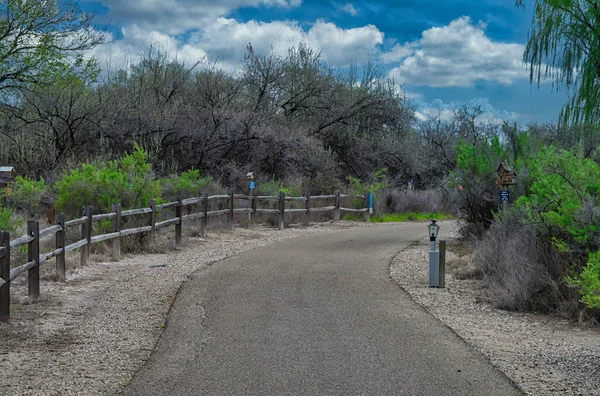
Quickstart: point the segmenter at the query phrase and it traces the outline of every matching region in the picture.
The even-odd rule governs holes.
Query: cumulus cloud
[[[399,65],[390,71],[389,76],[401,83],[406,83],[412,85],[424,85],[434,87],[466,87],[474,85],[477,81],[494,81],[508,85],[519,79],[528,79],[528,73],[522,62],[524,46],[520,44],[505,43],[492,41],[485,33],[486,25],[481,23],[474,25],[468,17],[462,17],[443,27],[436,27],[424,31],[420,40],[401,47],[395,47],[390,53],[382,55],[382,59],[392,61],[407,52],[411,52]]]
[[[177,36],[156,30],[147,30],[138,25],[124,26],[121,31],[123,37],[109,45],[97,48],[90,54],[98,56],[103,64],[110,60],[114,67],[119,67],[126,63],[126,59],[134,60],[141,53],[147,50],[151,45],[167,53],[172,57],[193,62],[203,58],[210,62],[217,62],[218,66],[231,73],[240,68],[247,44],[251,43],[255,52],[260,55],[272,53],[284,57],[289,48],[303,42],[321,53],[322,59],[338,66],[347,66],[353,63],[361,63],[379,52],[378,48],[383,42],[384,34],[372,25],[357,28],[343,29],[332,23],[317,20],[307,32],[295,21],[284,21],[262,22],[257,21],[239,22],[234,19],[221,17],[199,30],[194,32],[185,40]]]
[[[272,52],[277,55],[285,55],[290,47],[303,42],[320,52],[323,59],[338,66],[346,66],[354,62],[359,63],[368,59],[370,55],[377,52],[377,46],[382,44],[384,36],[374,25],[368,25],[360,28],[342,29],[331,23],[319,20],[315,22],[307,32],[295,21],[276,21],[267,23],[255,21],[239,22],[234,19],[220,18],[215,22],[193,36],[188,43],[206,50],[210,57],[234,66],[242,59],[246,45],[251,41],[254,51],[258,54],[267,54]]]

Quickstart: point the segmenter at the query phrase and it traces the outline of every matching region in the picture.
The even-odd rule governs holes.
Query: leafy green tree
[[[534,16],[529,39],[524,54],[524,60],[529,66],[531,81],[539,84],[542,78],[554,79],[555,89],[566,88],[572,92],[571,98],[561,113],[561,120],[568,122],[597,122],[600,118],[600,0],[534,0]],[[517,0],[517,6],[525,6],[526,0]]]
[[[93,15],[82,12],[75,3],[67,0],[1,0],[0,5],[0,99],[6,103],[17,92],[35,85],[43,85],[52,81],[53,77],[69,69],[74,58],[84,61],[80,52],[94,47],[103,42],[104,34],[93,29],[91,25]]]

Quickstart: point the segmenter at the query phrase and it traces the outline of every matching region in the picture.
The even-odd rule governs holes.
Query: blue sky
[[[521,123],[554,121],[567,96],[563,93],[552,93],[550,83],[543,83],[539,89],[530,85],[526,68],[522,63],[522,55],[531,21],[531,2],[527,10],[515,8],[513,0],[430,0],[408,1],[282,0],[83,0],[82,8],[97,15],[95,22],[107,26],[112,43],[93,50],[104,67],[123,67],[152,45],[188,62],[203,59],[233,73],[239,70],[246,43],[251,42],[255,51],[261,53],[273,51],[284,56],[288,47],[302,41],[320,51],[325,61],[342,68],[352,64],[361,65],[372,59],[404,89],[417,108],[419,116],[439,115],[446,116],[460,103],[478,103],[486,110],[483,120],[512,120]]]

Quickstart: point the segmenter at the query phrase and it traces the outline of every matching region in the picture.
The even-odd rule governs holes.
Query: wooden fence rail
[[[359,209],[341,207],[342,199],[350,198],[363,200],[365,208],[371,201],[369,195],[355,196],[340,194],[339,190],[332,195],[290,197],[281,192],[279,196],[250,196],[243,194],[232,193],[221,195],[195,197],[157,205],[155,200],[150,200],[147,207],[121,211],[121,204],[113,204],[110,213],[94,214],[91,206],[87,206],[82,209],[82,217],[66,221],[63,214],[56,214],[56,224],[40,231],[38,221],[27,221],[27,234],[11,241],[9,232],[0,232],[0,321],[8,322],[10,315],[10,283],[24,273],[28,272],[28,291],[30,300],[33,304],[40,296],[40,266],[56,257],[55,280],[64,282],[66,278],[65,254],[80,249],[80,266],[88,265],[92,247],[96,243],[111,241],[112,247],[112,259],[117,262],[120,258],[121,238],[130,235],[143,234],[147,251],[152,251],[154,247],[154,235],[156,230],[171,226],[175,227],[175,245],[181,244],[182,223],[194,219],[201,219],[201,236],[206,237],[209,218],[221,215],[227,215],[227,228],[233,230],[235,213],[247,213],[253,226],[258,213],[278,214],[278,229],[285,229],[285,215],[291,213],[304,213],[304,225],[310,224],[311,213],[333,211],[335,221],[340,220],[340,212],[364,213],[366,221],[369,221],[370,212],[369,208]],[[11,269],[10,264],[11,251],[27,245],[27,263]],[[144,216],[147,220],[144,225],[134,228],[122,229],[123,217]],[[49,252],[40,253],[40,240],[55,234],[55,249]],[[68,245],[64,242],[67,228],[80,226],[79,240]],[[94,236],[93,223],[110,220],[111,232]],[[227,208],[209,211],[209,202],[227,199]],[[158,212],[171,208],[174,217],[157,222]],[[313,200],[331,200],[335,200],[334,205],[312,207]],[[278,209],[258,207],[258,202],[278,201]],[[201,204],[200,210],[183,215],[182,208]],[[286,208],[286,202],[304,203],[304,208]],[[250,206],[236,208],[234,200],[247,200]]]

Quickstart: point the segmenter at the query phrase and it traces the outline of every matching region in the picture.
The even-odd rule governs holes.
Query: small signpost
[[[501,186],[502,190],[500,193],[500,200],[502,201],[503,209],[505,209],[510,201],[510,196],[509,185],[517,185],[517,176],[515,171],[504,162],[503,162],[497,167],[498,179],[497,184]]]
[[[255,208],[255,200],[254,196],[255,184],[254,176],[253,172],[248,172],[246,176],[249,183],[249,188],[250,192],[249,196],[250,198],[249,203],[250,201],[250,208]],[[251,222],[252,220],[252,215],[254,211],[255,210],[250,210],[248,213],[248,217]]]

